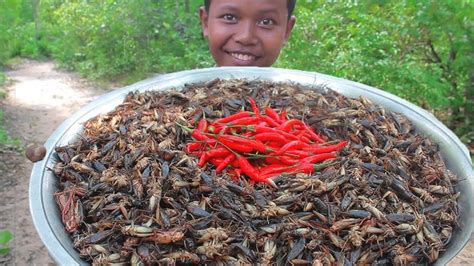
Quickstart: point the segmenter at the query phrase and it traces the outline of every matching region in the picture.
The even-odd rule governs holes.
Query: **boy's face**
[[[201,22],[204,36],[208,39],[209,47],[212,55],[218,66],[254,66],[267,67],[272,65],[277,59],[281,49],[287,40],[292,29],[295,23],[295,17],[288,18],[287,0],[212,0],[208,14],[202,7],[200,13]]]

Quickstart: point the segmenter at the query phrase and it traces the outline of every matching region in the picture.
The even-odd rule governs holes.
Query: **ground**
[[[101,86],[95,85],[81,78],[74,73],[58,70],[54,62],[42,62],[26,60],[6,72],[11,84],[7,86],[7,95],[5,99],[0,101],[0,108],[5,112],[5,125],[12,137],[21,141],[23,147],[31,143],[43,144],[54,130],[59,126],[61,122],[85,105],[114,86],[113,85]],[[29,210],[28,199],[28,192],[29,178],[33,164],[27,160],[25,156],[14,147],[0,146],[0,219],[0,230],[9,228],[14,234],[14,238],[9,245],[12,249],[8,255],[0,255],[0,265],[45,265],[54,264],[33,225]],[[450,265],[474,265],[474,239],[471,235],[471,241]]]
[[[75,74],[58,70],[54,62],[40,62],[26,60],[6,72],[11,84],[7,86],[7,97],[1,102],[0,107],[4,112],[6,128],[12,137],[21,141],[23,147],[30,143],[43,144],[60,123],[96,97],[105,93],[106,89],[86,81]],[[29,178],[33,164],[27,160],[23,154],[13,147],[0,147],[0,195],[0,229],[8,229],[13,231],[14,237],[9,245],[13,250],[6,256],[0,256],[0,263],[20,265],[44,265],[53,264],[53,260],[49,256],[33,225],[29,210],[28,197]]]

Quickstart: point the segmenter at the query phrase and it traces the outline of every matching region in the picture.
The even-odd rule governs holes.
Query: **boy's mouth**
[[[237,53],[230,53],[231,56],[239,60],[246,61],[252,61],[256,59],[256,56],[251,55],[247,54]]]

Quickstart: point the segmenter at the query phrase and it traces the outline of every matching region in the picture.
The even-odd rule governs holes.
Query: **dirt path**
[[[106,93],[105,89],[94,86],[74,74],[56,69],[56,65],[52,62],[40,62],[26,60],[5,73],[14,82],[7,87],[7,98],[1,102],[0,108],[4,111],[5,125],[12,137],[20,140],[23,146],[32,143],[43,144],[54,130],[59,126],[61,122],[99,95]],[[53,262],[38,235],[33,225],[29,210],[28,197],[29,178],[33,164],[17,151],[12,148],[0,146],[0,195],[0,229],[8,229],[13,231],[14,238],[10,244],[11,252],[6,256],[0,256],[0,263],[20,265],[47,265]]]
[[[62,121],[99,95],[104,94],[106,90],[90,84],[76,75],[68,72],[57,70],[53,62],[24,61],[14,69],[6,72],[7,76],[14,81],[7,89],[8,94],[6,99],[0,102],[0,107],[5,113],[5,122],[11,136],[21,141],[23,145],[34,143],[42,144],[59,125]],[[0,256],[0,264],[15,265],[43,265],[54,264],[34,228],[30,215],[28,203],[28,187],[32,164],[21,154],[13,148],[0,146],[0,229],[8,229],[14,232],[14,240],[9,245],[13,249],[7,256]],[[474,240],[471,236],[471,241],[463,251],[450,265],[474,265]]]

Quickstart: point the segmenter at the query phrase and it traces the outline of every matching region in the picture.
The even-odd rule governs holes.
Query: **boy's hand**
[[[31,162],[35,162],[40,161],[45,157],[46,153],[46,149],[44,146],[36,144],[29,144],[26,149],[25,155]]]

